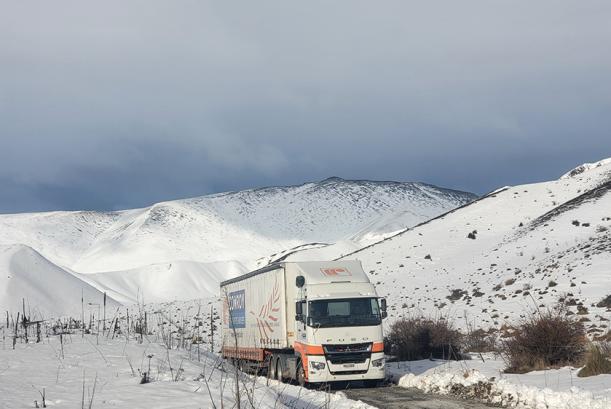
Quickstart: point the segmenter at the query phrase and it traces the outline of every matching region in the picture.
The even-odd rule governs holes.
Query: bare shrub
[[[585,365],[577,374],[580,377],[586,377],[604,374],[611,374],[611,344],[607,343],[602,343],[600,344],[591,344],[586,356]]]
[[[431,358],[452,359],[460,359],[460,354],[462,350],[462,345],[463,335],[453,327],[452,323],[442,317],[433,319],[422,317],[415,317],[413,318],[403,318],[398,320],[393,323],[386,339],[391,354],[396,356],[401,360],[415,360]]]
[[[507,359],[508,368],[504,371],[510,373],[524,373],[529,371],[580,363],[584,355],[587,341],[583,324],[571,317],[565,315],[565,311],[561,309],[556,309],[534,314],[523,322],[503,344],[503,353]]]
[[[485,330],[480,328],[468,332],[464,339],[463,347],[465,352],[493,352],[497,350],[497,333],[493,330]]]

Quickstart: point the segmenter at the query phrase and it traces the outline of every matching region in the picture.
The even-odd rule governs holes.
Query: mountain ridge
[[[474,194],[412,182],[351,181],[335,177],[319,182],[290,186],[257,188],[162,202],[144,208],[107,212],[88,211],[29,213],[0,216],[0,245],[23,243],[38,252],[59,268],[112,295],[123,302],[133,302],[144,289],[144,298],[161,301],[196,295],[211,296],[219,281],[254,268],[269,255],[322,242],[328,243],[346,239],[356,248],[372,238],[354,236],[375,220],[398,211],[414,216],[401,221],[401,226],[419,222],[474,199]],[[381,225],[376,231],[373,239],[391,233],[394,227]],[[184,287],[174,282],[185,281]]]

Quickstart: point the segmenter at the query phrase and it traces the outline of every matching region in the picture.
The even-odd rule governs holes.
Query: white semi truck
[[[336,381],[363,381],[371,387],[385,378],[385,369],[382,319],[386,317],[386,301],[378,297],[374,287],[363,270],[359,261],[306,262],[279,262],[221,283],[221,297],[223,301],[222,354],[245,369],[260,369],[270,377],[282,381],[294,380],[303,385],[307,383],[324,383]]]

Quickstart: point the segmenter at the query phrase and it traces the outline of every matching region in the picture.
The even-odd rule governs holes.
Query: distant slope
[[[252,268],[255,260],[261,256],[314,241],[333,242],[353,234],[376,218],[403,208],[416,209],[424,219],[472,199],[474,195],[437,189],[436,196],[430,193],[434,188],[423,188],[421,184],[409,183],[350,181],[333,178],[322,182],[290,187],[277,187],[249,190],[157,204],[138,213],[123,217],[103,233],[72,267],[82,273],[130,269],[153,263],[162,263],[177,260],[191,260],[205,263],[221,260],[236,260]]]
[[[209,298],[217,296],[220,282],[228,278],[235,277],[248,271],[244,266],[236,262],[201,263],[190,261],[176,261],[171,263],[156,264],[131,270],[102,273],[84,274],[79,276],[85,281],[91,283],[120,302],[126,304],[133,304],[139,302],[163,302],[175,299],[186,299]]]
[[[114,212],[92,212],[88,211],[68,212],[60,211],[56,212],[11,214],[0,215],[0,245],[24,244],[34,249],[56,264],[66,267],[71,267],[96,241],[97,237],[113,225],[119,218],[121,214]]]
[[[159,203],[147,208],[112,212],[59,212],[0,215],[0,245],[23,244],[32,248],[63,270],[73,272],[92,285],[108,292],[123,302],[130,302],[143,295],[145,299],[161,301],[209,295],[219,281],[267,262],[270,257],[279,257],[292,249],[314,247],[319,243],[333,243],[347,239],[352,251],[380,237],[434,216],[474,199],[475,195],[419,183],[356,181],[330,178],[323,181],[296,186],[272,187],[211,195],[196,198]],[[409,218],[387,223],[385,218],[394,213],[409,214]],[[384,221],[374,224],[381,217]]]
[[[416,313],[451,315],[461,325],[468,320],[479,326],[499,327],[506,323],[512,323],[540,305],[550,306],[560,298],[568,301],[570,310],[587,318],[588,329],[592,334],[604,332],[611,312],[594,305],[611,292],[610,278],[611,266],[611,160],[585,166],[584,170],[572,172],[555,181],[506,188],[443,216],[351,254],[347,258],[361,260],[382,294],[388,296],[394,317]]]
[[[43,317],[70,315],[76,317],[81,315],[81,293],[85,303],[103,303],[103,295],[100,291],[52,263],[37,252],[29,247],[22,245],[0,246],[0,310],[15,313],[22,310],[22,297],[26,301],[26,312],[31,319]],[[116,301],[109,297],[107,301],[107,308],[115,308],[119,305]]]

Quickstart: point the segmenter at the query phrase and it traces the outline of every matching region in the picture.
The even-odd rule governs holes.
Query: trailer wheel
[[[275,355],[270,355],[267,360],[267,383],[269,386],[269,380],[271,379],[275,379],[276,375],[275,366]]]
[[[276,379],[280,382],[283,382],[283,377],[284,379],[283,373],[282,362],[280,357],[278,357],[276,361],[275,370]]]

